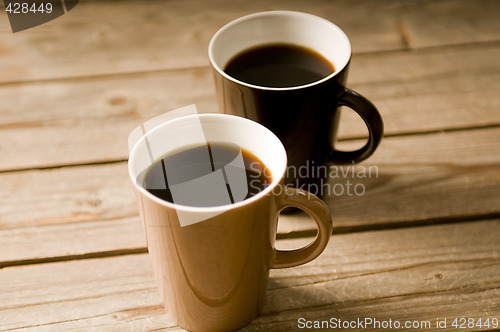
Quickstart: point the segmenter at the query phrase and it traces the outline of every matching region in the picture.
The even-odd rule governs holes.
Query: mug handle
[[[353,90],[344,87],[344,90],[338,99],[337,105],[334,107],[347,106],[353,110],[362,118],[368,129],[369,133],[368,142],[360,149],[352,151],[345,151],[335,150],[333,147],[329,159],[329,161],[336,164],[347,164],[359,162],[369,157],[375,150],[379,144],[383,136],[383,122],[380,114],[376,107],[367,99]]]
[[[332,233],[332,222],[329,210],[323,201],[316,196],[306,191],[282,185],[284,188],[285,193],[278,198],[278,207],[279,211],[287,207],[295,207],[301,209],[310,215],[316,221],[318,228],[318,233],[316,239],[311,243],[304,247],[298,249],[286,251],[280,250],[273,248],[273,253],[270,266],[272,268],[286,268],[304,264],[318,257],[325,249]]]

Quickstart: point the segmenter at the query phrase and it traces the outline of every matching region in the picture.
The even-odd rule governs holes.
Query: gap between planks
[[[81,2],[77,8],[61,18],[19,34],[4,34],[0,40],[8,52],[4,52],[3,81],[88,75],[89,71],[95,74],[135,70],[154,70],[168,67],[175,68],[207,63],[206,48],[212,34],[223,25],[243,15],[259,11],[283,8],[284,3],[277,3],[265,0],[246,2],[214,1],[208,9],[203,1],[164,2],[150,1],[147,6],[129,1],[118,4],[111,1]],[[301,1],[286,1],[286,9],[310,12],[331,20],[343,28],[351,39],[355,53],[374,50],[416,48],[445,45],[492,41],[498,40],[498,23],[495,14],[499,7],[496,1],[479,1],[473,3],[461,0],[433,3],[428,1],[417,3],[401,1],[369,2],[347,1],[315,1],[305,3]],[[68,33],[81,43],[66,47]],[[6,19],[0,26],[4,30],[10,30]],[[39,64],[30,69],[26,69],[25,62]],[[371,17],[363,21],[362,17]]]
[[[498,279],[499,243],[496,238],[500,225],[498,221],[479,221],[467,224],[420,227],[411,231],[389,230],[373,233],[350,234],[336,237],[321,256],[307,264],[290,269],[272,270],[266,296],[267,302],[261,314],[246,330],[253,331],[292,330],[297,330],[297,318],[318,319],[334,316],[347,320],[365,316],[380,319],[435,319],[436,314],[451,318],[467,313],[471,317],[484,317],[497,314],[500,284]],[[5,319],[0,323],[0,330],[37,326],[41,331],[57,328],[64,330],[71,328],[86,330],[90,325],[104,331],[127,330],[174,328],[163,313],[158,291],[155,285],[150,261],[146,255],[129,256],[11,268],[0,270],[0,312]],[[287,250],[306,244],[305,239],[283,241]],[[39,287],[42,280],[45,287]]]
[[[490,214],[456,217],[440,218],[430,219],[421,221],[416,224],[416,222],[400,222],[381,224],[354,226],[347,226],[333,227],[332,236],[344,234],[360,233],[365,232],[372,232],[410,228],[467,223],[478,221],[483,221],[496,220],[500,219],[500,213],[492,213]],[[10,267],[50,263],[112,257],[148,253],[148,247],[141,247],[139,248],[122,249],[94,252],[80,254],[48,257],[6,261],[0,261],[0,269]],[[309,230],[301,230],[284,233],[278,233],[275,240],[287,240],[316,237],[317,232],[314,228]]]
[[[79,83],[37,84],[24,87],[1,87],[0,95],[6,101],[0,111],[0,147],[4,152],[0,165],[0,169],[14,169],[88,163],[98,160],[109,160],[126,159],[127,154],[126,138],[132,129],[142,122],[168,110],[195,103],[200,112],[217,112],[217,106],[213,96],[213,88],[210,73],[208,68],[167,75],[147,75],[124,79],[94,80]],[[386,137],[399,134],[483,126],[500,123],[497,73],[499,69],[495,56],[500,56],[500,46],[485,48],[470,48],[443,52],[407,53],[403,55],[354,58],[350,74],[351,88],[364,94],[378,106],[385,123]],[[343,110],[338,133],[339,138],[356,138],[366,134],[366,127],[361,119],[352,111]]]
[[[368,164],[363,163],[359,165],[377,165],[381,173],[371,179],[346,178],[332,179],[335,183],[346,180],[358,182],[367,188],[365,196],[354,197],[331,195],[325,197],[325,201],[331,210],[335,227],[335,233],[358,232],[372,229],[405,227],[416,224],[445,223],[495,217],[499,212],[497,204],[499,175],[498,162],[499,155],[491,152],[498,151],[500,129],[491,129],[424,136],[391,138],[383,141],[381,149],[374,154]],[[111,252],[115,250],[145,248],[144,234],[141,228],[134,198],[128,180],[126,163],[110,165],[25,172],[16,172],[1,175],[0,197],[3,202],[0,215],[0,260],[12,262],[23,261],[47,257],[79,256],[91,253]],[[304,214],[282,215],[278,227],[279,238],[313,236],[314,223]],[[88,182],[78,180],[89,177]]]
[[[82,82],[94,80],[117,78],[132,78],[152,74],[165,74],[178,72],[182,72],[188,70],[203,70],[207,68],[207,65],[197,65],[193,66],[187,66],[171,68],[165,68],[131,71],[127,71],[111,73],[106,73],[64,77],[42,78],[26,80],[10,81],[0,81],[0,87],[21,86],[26,86],[43,83],[63,83]],[[351,54],[356,57],[412,53],[419,52],[423,53],[428,52],[434,52],[437,50],[462,50],[466,48],[497,46],[500,45],[500,40],[495,40],[491,41],[479,41],[463,43],[425,46],[417,48],[412,48],[390,49],[370,51],[362,51]]]
[[[60,164],[35,167],[0,169],[0,174],[5,173],[22,172],[26,171],[49,170],[70,167],[92,166],[114,164],[125,162],[128,162],[128,159],[118,158],[117,159],[105,160],[98,160],[90,162]],[[461,127],[447,128],[436,130],[410,131],[402,133],[393,133],[385,134],[383,138],[398,137],[405,137],[429,135],[440,133],[448,133],[479,130],[500,128],[500,123],[493,123],[484,125]],[[336,142],[346,142],[357,141],[367,139],[364,137],[353,136],[355,137],[339,138]]]

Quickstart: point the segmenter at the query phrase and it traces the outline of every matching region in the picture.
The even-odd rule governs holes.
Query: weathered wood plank
[[[498,202],[500,195],[500,129],[489,129],[386,138],[377,152],[365,163],[349,168],[331,168],[331,178],[324,198],[333,215],[334,232],[412,224],[416,225],[429,222],[472,218],[476,215],[496,215],[500,213]],[[127,172],[126,163],[122,163],[6,173],[0,174],[0,256],[1,262],[93,253],[145,247],[144,237]],[[281,216],[279,227],[280,236],[302,231],[310,233],[316,226],[305,215],[299,214]]]
[[[255,12],[276,9],[286,9],[310,12],[335,21],[351,35],[354,51],[398,49],[404,47],[398,30],[392,2],[378,5],[371,3],[316,0],[305,3],[300,0],[271,2],[267,0],[247,1],[211,1],[209,9],[203,0],[189,1],[149,1],[145,4],[137,1],[98,1],[80,2],[76,8],[61,18],[21,33],[12,34],[5,12],[1,11],[0,42],[3,50],[0,60],[0,82],[10,82],[101,75],[203,66],[208,64],[207,49],[210,38],[221,26],[241,16]],[[370,16],[369,24],[363,24],[368,11]],[[74,39],[79,42],[69,44]]]
[[[437,1],[415,2],[410,6],[401,8],[399,26],[402,34],[408,47],[412,48],[431,47],[454,44],[462,44],[472,42],[481,42],[498,41],[500,36],[500,22],[498,19],[500,12],[500,2],[492,0],[472,2],[468,1],[451,1]]]
[[[3,242],[0,246],[0,267],[47,262],[58,261],[82,257],[106,257],[121,254],[147,252],[145,237],[138,215],[131,217],[122,217],[115,220],[106,220],[71,222],[63,224],[56,224],[39,226],[23,227],[12,229],[4,229],[0,231],[0,238]],[[129,206],[134,207],[133,202]]]
[[[13,169],[93,162],[107,160],[125,160],[128,154],[127,138],[132,129],[147,119],[179,107],[196,103],[200,112],[217,112],[212,77],[208,68],[184,70],[103,78],[4,86],[0,86],[0,150],[2,154],[0,169]],[[384,119],[386,133],[390,135],[405,133],[500,124],[500,82],[497,78],[500,74],[500,45],[483,45],[474,47],[423,50],[413,52],[360,55],[353,58],[350,77],[351,87],[370,98],[379,108]],[[362,137],[367,130],[360,119],[350,111],[345,111],[340,126],[340,138]]]
[[[330,172],[330,181],[324,190],[326,195],[324,199],[332,212],[334,223],[339,229],[351,230],[368,225],[373,227],[395,225],[431,222],[444,222],[456,219],[465,219],[478,215],[500,215],[500,207],[497,202],[500,195],[500,157],[500,130],[495,128],[478,130],[438,133],[403,137],[386,138],[373,156],[361,164],[348,167],[331,167]],[[298,229],[304,227],[295,219]]]
[[[498,41],[500,37],[500,24],[497,19],[500,7],[496,0],[469,1],[461,0],[433,2],[379,1],[338,1],[318,0],[305,2],[296,0],[292,1],[212,1],[209,9],[202,0],[189,1],[148,1],[147,5],[134,1],[98,1],[80,2],[77,8],[60,18],[30,30],[12,34],[5,12],[0,11],[0,51],[0,82],[11,82],[100,75],[202,66],[207,64],[206,49],[210,38],[219,27],[236,18],[253,12],[277,9],[288,9],[310,12],[334,21],[345,30],[352,40],[353,51],[357,53],[486,41]],[[69,47],[68,40],[79,40]]]
[[[132,188],[127,172],[127,165],[124,163],[96,166],[64,168],[39,171],[32,171],[5,173],[1,175],[2,179],[2,212],[0,216],[0,228],[5,229],[38,225],[58,225],[68,223],[124,219],[137,215]]]
[[[500,284],[500,244],[497,240],[500,232],[500,220],[340,235],[334,236],[326,251],[315,261],[299,267],[272,271],[267,296],[267,303],[262,313],[246,330],[252,331],[299,330],[298,319],[302,317],[308,320],[328,320],[332,317],[347,321],[368,318],[397,321],[430,321],[433,325],[428,330],[437,330],[435,320],[447,318],[448,326],[457,317],[499,318]],[[177,329],[163,312],[157,290],[154,284],[152,268],[148,256],[144,254],[5,268],[0,270],[0,330],[31,328],[41,331],[70,328],[80,330],[96,329],[100,331],[133,330]],[[305,244],[311,238],[279,241],[281,247],[292,248]]]
[[[499,96],[500,84],[498,78],[500,74],[500,64],[494,60],[500,57],[500,44],[465,46],[411,51],[411,53],[399,52],[380,55],[354,55],[350,69],[350,86],[372,100],[376,104],[384,119],[385,132],[390,135],[399,133],[432,131],[446,129],[481,126],[500,123],[500,100]],[[353,112],[344,112],[339,133],[342,138],[359,137],[365,127]]]

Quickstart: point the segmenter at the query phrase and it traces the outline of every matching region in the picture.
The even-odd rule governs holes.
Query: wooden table
[[[138,331],[179,330],[163,312],[127,172],[127,135],[142,121],[169,110],[195,103],[202,112],[218,112],[207,57],[207,45],[213,33],[224,24],[245,14],[269,9],[290,9],[311,12],[336,22],[351,38],[353,49],[349,86],[375,101],[385,121],[385,138],[376,153],[362,164],[353,166],[357,173],[341,174],[331,183],[358,185],[358,194],[337,191],[324,197],[333,215],[334,233],[326,251],[316,260],[304,266],[272,271],[265,309],[244,331],[303,331],[315,321],[378,321],[380,325],[353,326],[352,330],[375,330],[408,322],[418,330],[441,330],[445,318],[447,330],[473,322],[475,330],[487,329],[500,314],[500,2],[495,0],[405,1],[277,1],[181,0],[173,1],[80,1],[76,8],[54,21],[13,35],[3,8],[0,14],[0,331],[34,330],[39,331]],[[278,237],[279,248],[293,248],[310,241],[315,234],[313,223],[303,214],[281,216]],[[362,145],[366,132],[360,120],[349,111],[344,111],[339,135],[344,148]],[[372,167],[371,176],[361,177],[357,172]]]

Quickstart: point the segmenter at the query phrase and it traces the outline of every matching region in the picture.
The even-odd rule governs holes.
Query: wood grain
[[[350,37],[353,49],[348,85],[377,104],[384,119],[386,136],[376,153],[360,165],[330,168],[330,181],[324,199],[333,214],[334,234],[326,251],[316,260],[300,267],[271,271],[266,305],[261,315],[242,331],[301,331],[298,320],[365,319],[430,322],[420,330],[438,331],[435,319],[447,319],[448,330],[456,317],[500,319],[500,140],[500,19],[500,1],[491,0],[445,0],[441,1],[369,0],[256,1],[202,0],[139,1],[81,0],[76,8],[64,16],[35,28],[12,34],[5,11],[0,9],[0,331],[26,330],[31,331],[75,330],[80,331],[181,331],[163,311],[127,171],[127,137],[131,130],[147,119],[176,108],[195,103],[201,112],[217,112],[207,54],[208,41],[218,28],[237,17],[262,10],[289,9],[313,13],[337,23]],[[297,248],[312,241],[316,226],[303,212],[280,216],[277,247],[282,250]],[[347,109],[342,112],[339,147],[346,149],[362,146],[367,131],[358,117]],[[349,189],[363,190],[363,195],[347,194]],[[381,330],[369,326],[361,330]]]
[[[454,44],[460,44],[499,41],[500,23],[497,18],[500,11],[500,4],[494,0],[481,1],[472,3],[471,2],[453,1],[427,1],[423,4],[416,2],[411,6],[401,8],[399,26],[406,43],[409,48],[433,47]]]
[[[496,215],[500,212],[498,202],[500,195],[500,162],[497,158],[500,154],[500,132],[497,128],[480,130],[430,134],[386,139],[372,158],[354,168],[355,172],[346,176],[340,175],[331,179],[330,186],[333,195],[324,198],[336,219],[337,226],[353,227],[370,224],[404,224],[412,222],[458,220],[476,215]],[[353,187],[357,185],[366,189],[364,195],[349,194],[346,187],[349,180]],[[335,184],[342,184],[345,189],[343,193],[339,190],[335,191]],[[371,175],[366,171],[370,166],[374,166]]]
[[[211,1],[209,9],[202,0],[189,1],[148,1],[147,5],[136,1],[122,2],[118,7],[114,1],[96,1],[82,2],[72,11],[60,18],[38,27],[16,34],[11,33],[6,14],[2,11],[0,42],[3,50],[0,65],[1,83],[127,73],[206,66],[208,62],[207,49],[210,38],[223,25],[241,16],[255,12],[276,9],[286,9],[310,12],[335,21],[353,36],[355,51],[399,49],[403,46],[391,2],[377,6],[373,3],[356,2],[348,5],[344,2],[317,0],[306,3],[297,0],[272,2],[265,0],[249,1]],[[370,11],[371,26],[360,25],[358,20]],[[70,41],[78,40],[68,47]]]
[[[500,56],[500,44],[476,46],[454,46],[443,48],[390,53],[377,56],[369,55],[355,55],[352,60],[348,85],[374,102],[383,116],[386,135],[435,131],[446,129],[500,125],[500,113],[496,111],[500,108],[500,99],[498,95],[500,84],[497,78],[500,74],[500,65],[495,59]],[[360,137],[366,130],[360,119],[351,111],[343,111],[339,133],[340,138]]]
[[[191,69],[93,79],[0,86],[0,149],[2,153],[0,160],[0,170],[42,167],[127,159],[127,137],[134,128],[146,120],[179,107],[195,103],[200,112],[217,112],[212,76],[208,68]],[[377,105],[384,119],[386,135],[391,135],[500,124],[500,98],[498,93],[500,82],[497,78],[500,73],[500,44],[474,47],[452,47],[411,52],[361,55],[352,58],[350,87],[365,95]],[[345,110],[343,114],[339,132],[340,138],[345,139],[365,136],[366,128],[360,118],[351,111]]]
[[[224,0],[212,1],[208,9],[202,0],[186,1],[148,1],[147,5],[133,1],[126,1],[118,6],[112,1],[96,1],[80,2],[76,8],[64,16],[36,28],[13,34],[4,11],[0,12],[0,70],[2,83],[138,72],[208,65],[206,51],[209,40],[218,28],[232,20],[244,15],[265,10],[286,9],[310,12],[326,18],[338,24],[351,38],[354,53],[373,52],[475,42],[498,41],[500,28],[497,18],[500,5],[494,0],[468,1],[464,0],[440,1],[437,5],[431,1],[416,2],[398,1],[337,1],[317,0],[306,3],[299,1],[230,1]],[[77,42],[68,47],[69,40]]]
[[[308,320],[327,320],[332,317],[347,320],[368,317],[395,321],[428,320],[435,324],[436,318],[452,320],[465,314],[471,317],[498,317],[500,298],[500,249],[497,235],[500,231],[500,220],[456,224],[340,235],[334,236],[326,251],[316,260],[300,267],[272,271],[267,296],[267,303],[262,313],[246,330],[299,330],[297,321],[301,316]],[[80,330],[97,329],[101,331],[132,330],[175,329],[173,323],[163,313],[148,256],[144,254],[7,268],[0,269],[0,330],[30,328],[39,331],[70,328]],[[280,247],[293,248],[302,245],[311,239],[281,240]]]
[[[332,213],[335,232],[413,225],[471,219],[476,215],[489,216],[499,215],[498,198],[500,194],[500,128],[386,138],[377,152],[368,161],[350,168],[331,167],[330,171],[331,179],[325,190],[325,200]],[[126,162],[112,164],[84,166],[6,173],[0,174],[0,199],[3,203],[0,207],[0,262],[94,253],[105,255],[107,251],[145,248],[144,237],[127,172]],[[279,226],[280,237],[292,237],[313,232],[316,226],[304,213],[281,216]]]

